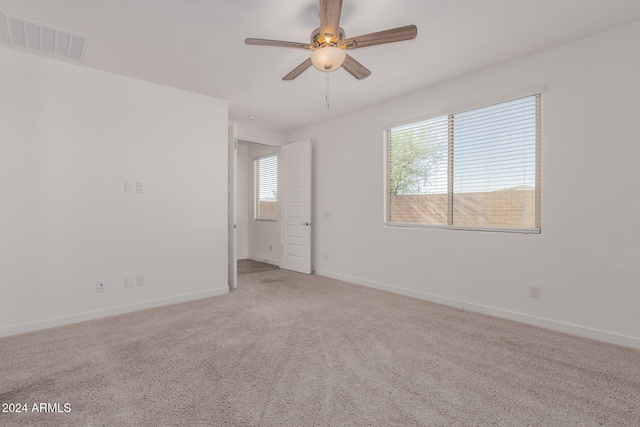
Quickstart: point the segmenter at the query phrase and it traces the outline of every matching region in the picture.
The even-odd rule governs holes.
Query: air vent
[[[88,36],[83,35],[49,25],[41,23],[5,13],[3,13],[5,21],[10,44],[51,54],[57,56],[79,61],[83,61],[89,40]]]

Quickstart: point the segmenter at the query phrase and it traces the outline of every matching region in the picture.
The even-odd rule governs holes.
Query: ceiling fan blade
[[[311,45],[307,43],[291,42],[287,41],[283,41],[263,39],[250,38],[245,39],[245,43],[251,45],[273,46],[280,47],[286,47],[304,49],[311,49]]]
[[[282,80],[292,80],[294,79],[307,69],[312,66],[312,62],[310,58],[306,60],[298,66],[283,78]]]
[[[320,35],[331,38],[338,35],[339,24],[343,0],[320,0],[320,27],[321,31]],[[330,34],[327,36],[324,34]]]
[[[388,30],[377,32],[346,39],[343,43],[344,48],[348,49],[352,49],[375,45],[395,42],[413,39],[417,36],[417,27],[414,25],[407,25],[409,26],[400,27]]]
[[[343,61],[342,67],[356,78],[360,80],[370,75],[371,71],[347,54],[344,63]]]

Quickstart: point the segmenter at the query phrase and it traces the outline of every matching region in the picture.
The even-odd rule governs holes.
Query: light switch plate
[[[133,193],[133,182],[131,181],[125,181],[124,184],[124,191],[127,193]]]
[[[144,193],[145,191],[145,183],[143,182],[136,182],[136,192],[139,193]]]

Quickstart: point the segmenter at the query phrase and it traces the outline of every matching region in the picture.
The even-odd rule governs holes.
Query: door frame
[[[235,123],[230,122],[228,126],[228,285],[230,290],[237,288],[237,236],[236,213],[236,200],[237,194],[236,190],[237,178],[237,139],[236,135],[237,129]]]

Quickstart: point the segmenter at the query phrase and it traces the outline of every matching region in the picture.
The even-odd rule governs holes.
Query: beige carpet
[[[276,270],[241,276],[238,290],[228,295],[7,338],[0,339],[0,403],[26,403],[31,411],[33,403],[70,403],[70,413],[0,413],[0,425],[67,426],[312,426],[640,426],[640,351],[595,342],[318,277]]]

